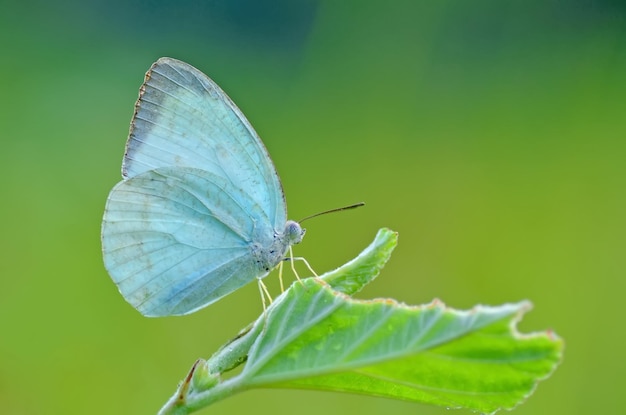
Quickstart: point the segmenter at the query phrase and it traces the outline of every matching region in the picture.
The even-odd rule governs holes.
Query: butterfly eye
[[[300,226],[297,222],[289,220],[287,221],[284,233],[285,242],[290,245],[297,244],[301,242],[306,230]]]

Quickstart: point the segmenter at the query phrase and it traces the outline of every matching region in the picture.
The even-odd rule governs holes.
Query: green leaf
[[[382,228],[378,232],[373,242],[366,248],[355,258],[342,266],[319,277],[330,285],[335,290],[350,295],[357,293],[366,285],[376,278],[390,257],[397,244],[398,234],[386,228]]]
[[[379,230],[373,242],[354,259],[333,271],[329,272],[319,277],[335,290],[347,294],[353,294],[359,291],[376,277],[389,259],[393,250],[397,244],[397,233],[385,228]],[[266,314],[262,314],[258,320],[245,328],[232,340],[220,348],[207,363],[210,373],[223,373],[237,367],[246,360],[249,349],[257,337],[264,323]],[[268,311],[274,308],[280,302],[278,298]]]
[[[529,303],[510,304],[498,307],[478,307],[466,312],[449,309],[439,302],[419,307],[410,307],[390,300],[358,301],[337,293],[315,280],[306,280],[303,286],[296,286],[268,318],[267,326],[251,350],[241,379],[245,385],[259,387],[292,387],[356,392],[452,407],[463,407],[484,412],[512,408],[531,392],[537,381],[550,373],[560,358],[559,340],[546,333],[522,337],[511,330],[511,323],[522,312],[529,308]]]
[[[162,414],[187,413],[240,391],[255,387],[277,387],[342,391],[394,398],[455,408],[461,407],[487,413],[513,408],[532,392],[538,381],[548,376],[560,361],[563,343],[555,334],[548,332],[520,335],[514,325],[531,306],[528,302],[491,307],[478,306],[468,311],[453,310],[438,301],[422,306],[409,306],[387,299],[364,301],[348,297],[374,278],[387,260],[396,243],[396,233],[381,229],[376,239],[360,256],[343,267],[320,278],[311,278],[295,283],[269,307],[266,313],[243,334],[223,348],[207,362],[199,361],[164,408]],[[243,372],[229,379],[221,380],[222,373],[247,359]]]

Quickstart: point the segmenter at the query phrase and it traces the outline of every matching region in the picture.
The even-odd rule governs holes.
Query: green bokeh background
[[[172,56],[192,63],[219,83],[247,115],[267,145],[282,178],[292,219],[362,200],[368,207],[310,221],[305,242],[295,250],[321,272],[344,263],[369,243],[380,226],[400,231],[400,245],[380,278],[359,295],[364,298],[392,297],[410,304],[426,303],[436,297],[457,308],[530,299],[536,306],[520,325],[524,331],[553,329],[567,340],[564,363],[515,414],[583,414],[620,412],[626,365],[623,357],[626,248],[626,6],[619,0],[422,1],[142,1],[24,2],[1,0],[0,9],[0,412],[8,414],[154,414],[197,357],[206,357],[261,312],[261,303],[254,283],[200,312],[181,318],[144,319],[122,299],[101,265],[99,227],[107,193],[117,181],[129,122],[143,74],[159,56]],[[308,414],[380,413],[445,414],[446,409],[368,397],[308,391],[259,390],[247,392],[218,403],[203,413]]]

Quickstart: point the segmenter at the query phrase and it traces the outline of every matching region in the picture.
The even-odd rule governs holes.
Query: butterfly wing
[[[281,231],[286,221],[286,207],[280,181],[269,155],[260,139],[243,114],[222,90],[207,76],[187,63],[170,58],[160,58],[148,71],[137,102],[122,167],[123,178],[130,178],[146,171],[165,166],[178,166],[195,167],[224,178],[238,188],[266,211],[271,223]]]
[[[280,181],[266,149],[242,113],[218,86],[205,75],[186,63],[170,58],[162,58],[155,62],[147,73],[136,104],[122,167],[123,181],[112,190],[108,199],[102,226],[102,241],[105,266],[124,297],[144,315],[155,316],[187,314],[207,305],[267,272],[255,262],[253,247],[272,245],[275,233],[283,231],[286,221],[286,208]]]
[[[273,237],[272,230],[260,224],[270,224],[264,211],[231,183],[220,177],[199,169],[184,167],[166,167],[148,171],[121,182],[113,188],[108,198],[102,228],[102,241],[105,266],[125,299],[147,317],[188,314],[213,302],[266,273],[255,262],[250,250],[250,238],[258,239],[265,243],[264,238]]]

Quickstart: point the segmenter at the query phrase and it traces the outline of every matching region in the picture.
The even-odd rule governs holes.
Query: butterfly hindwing
[[[124,297],[144,315],[153,316],[186,314],[211,303],[253,280],[264,273],[256,267],[250,253],[250,241],[255,240],[267,243],[261,239],[274,236],[265,212],[255,202],[225,179],[203,170],[185,167],[167,167],[148,171],[120,183],[111,191],[106,206],[102,229],[105,266]]]

